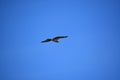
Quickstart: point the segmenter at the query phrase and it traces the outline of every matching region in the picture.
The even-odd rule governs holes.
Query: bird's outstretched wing
[[[54,39],[58,39],[63,38],[67,38],[69,36],[58,36],[53,38]]]
[[[43,41],[40,42],[44,43],[42,42],[48,42],[52,40],[53,39],[47,39]]]
[[[60,42],[58,40],[61,38],[67,38],[69,36],[56,36],[58,37],[54,37],[52,40],[55,42]]]

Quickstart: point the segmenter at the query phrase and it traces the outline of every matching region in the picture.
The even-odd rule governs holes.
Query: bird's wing
[[[59,42],[57,41],[61,38],[67,38],[69,36],[58,36],[52,39],[54,42]]]
[[[51,39],[47,39],[43,41],[40,42],[47,42],[51,41]]]
[[[53,41],[55,39],[56,40],[57,38],[57,40],[61,38],[67,38],[69,36],[58,36],[54,38],[53,37]]]

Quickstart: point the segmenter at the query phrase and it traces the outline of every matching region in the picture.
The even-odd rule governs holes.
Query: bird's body
[[[49,38],[41,42],[43,43],[44,42],[48,42],[52,41],[58,43],[60,38],[67,38],[69,36],[59,36],[55,37],[52,39]]]

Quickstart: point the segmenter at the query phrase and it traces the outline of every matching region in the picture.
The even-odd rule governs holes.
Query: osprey
[[[58,43],[59,41],[59,39],[63,38],[67,38],[69,36],[59,36],[55,37],[51,39],[49,38],[40,42],[43,42],[41,43],[48,42],[52,41]]]

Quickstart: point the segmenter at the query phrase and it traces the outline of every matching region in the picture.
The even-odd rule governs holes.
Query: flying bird
[[[58,43],[59,41],[59,39],[63,38],[67,38],[69,36],[59,36],[55,37],[51,39],[49,38],[42,41],[41,40],[42,43],[47,42],[53,41],[54,42]]]

